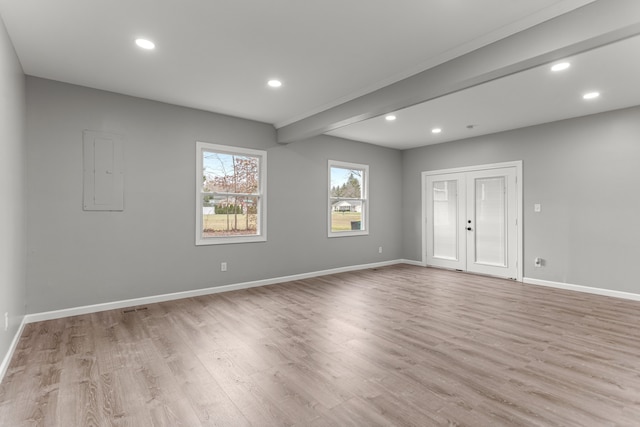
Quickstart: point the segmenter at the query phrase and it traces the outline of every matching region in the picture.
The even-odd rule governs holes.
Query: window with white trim
[[[368,181],[369,169],[368,165],[351,163],[329,160],[328,174],[329,178],[328,195],[328,237],[335,237],[363,235],[368,235]]]
[[[197,142],[196,181],[196,245],[224,244],[266,241],[266,168],[267,151],[242,148],[201,142]]]

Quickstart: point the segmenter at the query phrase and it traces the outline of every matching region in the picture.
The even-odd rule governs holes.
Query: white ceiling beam
[[[289,143],[306,139],[355,123],[405,108],[560,59],[574,55],[640,34],[640,0],[599,0],[469,53],[370,93],[277,129],[278,143]]]

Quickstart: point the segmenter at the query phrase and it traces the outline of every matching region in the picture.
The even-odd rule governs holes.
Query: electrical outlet
[[[9,327],[9,313],[7,312],[6,311],[4,315],[5,323],[4,330],[7,331]]]
[[[222,272],[226,272],[227,270],[227,262],[221,262],[221,270]]]
[[[378,253],[381,253],[379,254],[383,253],[383,248],[381,245],[378,249]]]

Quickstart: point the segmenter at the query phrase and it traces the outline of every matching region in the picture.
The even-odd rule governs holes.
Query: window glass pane
[[[240,154],[232,154],[203,151],[203,192],[238,193],[244,193],[257,194],[259,187],[259,158]]]
[[[340,167],[331,167],[331,197],[336,198],[362,198],[363,187],[362,183],[364,172],[363,170],[342,168]]]
[[[329,197],[330,209],[330,233],[337,233],[366,230],[365,212],[366,208],[365,190],[366,182],[366,168],[362,168],[355,165],[342,164],[340,165],[331,165],[329,169],[330,179]]]
[[[208,194],[203,196],[202,210],[203,216],[202,226],[203,228],[203,237],[240,236],[255,235],[258,233],[257,226],[257,213],[258,197],[252,197],[216,196]]]
[[[362,219],[362,210],[363,202],[360,200],[340,200],[332,197],[331,202],[331,231],[333,232],[359,230],[364,230],[364,225]]]
[[[475,214],[476,230],[475,236],[476,258],[477,263],[499,266],[506,266],[506,220],[505,177],[493,177],[489,178],[476,179],[475,187],[476,195],[476,210]]]
[[[453,260],[458,260],[458,226],[457,222],[458,214],[457,181],[452,180],[448,181],[438,181],[433,183],[433,189],[433,249],[434,257]]]

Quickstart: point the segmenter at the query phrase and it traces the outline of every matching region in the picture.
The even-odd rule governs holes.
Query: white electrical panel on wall
[[[123,139],[120,135],[103,132],[84,130],[83,135],[83,168],[84,172],[83,185],[83,209],[87,211],[122,211],[124,207],[124,168]]]

